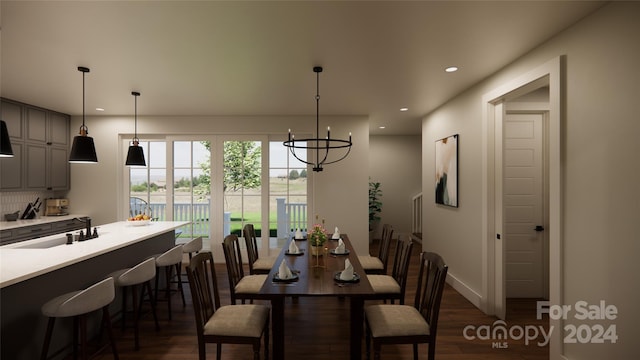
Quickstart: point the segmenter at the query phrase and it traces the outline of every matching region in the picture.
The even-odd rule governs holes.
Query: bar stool
[[[42,306],[41,310],[43,314],[49,318],[41,358],[43,360],[47,359],[47,354],[51,339],[56,318],[61,317],[74,317],[73,350],[74,359],[77,358],[78,329],[80,333],[81,353],[82,359],[87,359],[86,346],[87,341],[86,326],[87,314],[102,308],[103,316],[102,323],[107,331],[111,345],[114,358],[118,360],[118,355],[112,330],[110,317],[108,308],[110,303],[114,300],[115,296],[114,280],[109,277],[83,290],[67,293],[59,296],[49,301]]]
[[[159,330],[159,326],[151,286],[150,280],[156,276],[155,258],[149,258],[131,268],[121,269],[110,274],[109,276],[113,277],[116,286],[122,288],[122,328],[125,329],[126,321],[125,321],[127,298],[127,289],[130,288],[132,289],[134,325],[134,338],[135,350],[139,350],[139,334],[138,325],[140,314],[140,308],[146,291],[150,301],[152,312],[155,322],[156,330]],[[136,289],[139,284],[141,286],[140,293],[140,300],[138,300],[138,295]]]
[[[202,236],[194,238],[193,239],[182,245],[182,249],[183,253],[188,254],[189,261],[185,264],[185,266],[189,266],[188,265],[193,256],[193,254],[197,254],[198,253],[202,250],[203,246],[203,240]]]
[[[176,272],[178,288],[177,289],[181,294],[183,305],[183,307],[186,306],[181,274],[183,257],[183,245],[176,245],[171,249],[162,254],[155,256],[156,271],[159,272],[161,268],[165,268],[165,274],[166,286],[165,291],[168,308],[169,320],[172,320],[171,301],[171,280],[173,276],[173,268],[175,268]],[[159,280],[159,276],[156,276],[155,285],[155,298],[158,302]]]

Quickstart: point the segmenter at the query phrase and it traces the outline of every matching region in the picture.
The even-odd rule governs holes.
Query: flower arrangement
[[[314,224],[310,233],[308,233],[308,238],[311,246],[321,246],[326,242],[328,238],[327,233],[322,224]]]

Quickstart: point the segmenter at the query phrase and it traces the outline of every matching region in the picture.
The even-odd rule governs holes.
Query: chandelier
[[[312,170],[316,172],[323,171],[323,165],[335,163],[342,160],[347,157],[351,149],[352,143],[351,132],[348,140],[331,138],[330,131],[330,127],[327,127],[327,131],[326,138],[319,138],[319,102],[320,98],[319,91],[319,73],[323,71],[323,67],[317,66],[312,69],[316,74],[317,81],[316,102],[316,138],[311,138],[295,139],[295,136],[291,134],[291,129],[289,129],[288,140],[283,142],[283,145],[288,148],[291,153],[295,158],[304,163],[313,166]],[[296,149],[315,150],[315,162],[310,162],[299,157],[296,153]],[[344,153],[340,158],[328,161],[330,150],[336,150],[341,148]]]

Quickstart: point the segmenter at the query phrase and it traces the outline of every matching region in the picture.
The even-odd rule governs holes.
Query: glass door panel
[[[205,244],[209,244],[210,232],[210,212],[211,208],[210,183],[210,168],[209,164],[210,154],[208,142],[198,141],[173,141],[173,220],[178,221],[190,221],[191,224],[180,229],[181,233],[178,242],[186,242],[192,238],[202,236]]]
[[[143,167],[129,167],[129,217],[145,213],[151,216],[155,220],[161,221],[166,219],[166,205],[167,201],[166,192],[166,143],[163,141],[140,141],[139,146],[143,147],[146,158],[147,166]]]
[[[223,228],[224,236],[232,233],[242,237],[242,230],[245,224],[250,223],[254,225],[259,249],[261,248],[261,237],[267,235],[262,227],[262,146],[260,141],[248,141],[228,140],[223,142],[223,207],[224,215]]]

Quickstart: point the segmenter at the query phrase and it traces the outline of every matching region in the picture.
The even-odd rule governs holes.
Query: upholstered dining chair
[[[431,252],[422,252],[420,260],[421,262],[414,305],[379,304],[367,306],[365,310],[366,338],[366,349],[367,359],[370,358],[371,339],[373,339],[374,359],[380,360],[381,344],[413,344],[413,359],[418,360],[418,343],[428,343],[428,359],[433,360],[435,356],[436,338],[439,312],[442,295],[448,268],[441,256]]]
[[[222,343],[235,344],[251,344],[253,348],[254,360],[260,359],[260,345],[262,336],[264,333],[265,359],[269,358],[269,336],[270,310],[267,306],[248,304],[220,306],[220,300],[212,254],[208,252],[201,252],[193,257],[187,269],[187,276],[192,296],[195,315],[199,354],[199,360],[206,360],[206,343],[213,343],[217,344],[216,353],[216,358],[220,360]]]
[[[406,234],[399,234],[395,250],[393,266],[391,275],[369,274],[367,277],[378,299],[389,300],[393,303],[397,299],[401,305],[405,303],[405,292],[409,266],[410,262],[413,245],[412,239]]]
[[[366,274],[387,274],[387,267],[390,243],[394,232],[393,227],[388,224],[384,224],[382,234],[378,255],[377,256],[365,255],[359,255],[358,259]]]
[[[260,257],[257,245],[257,240],[255,230],[253,224],[246,224],[243,228],[243,235],[245,240],[247,251],[249,268],[249,272],[251,275],[256,274],[269,274],[275,262],[276,257]]]
[[[239,298],[244,304],[246,299],[252,299],[257,294],[264,283],[267,280],[268,274],[244,275],[243,265],[238,236],[231,234],[226,236],[223,242],[223,248],[229,281],[229,285],[231,298],[231,303],[234,305]]]

